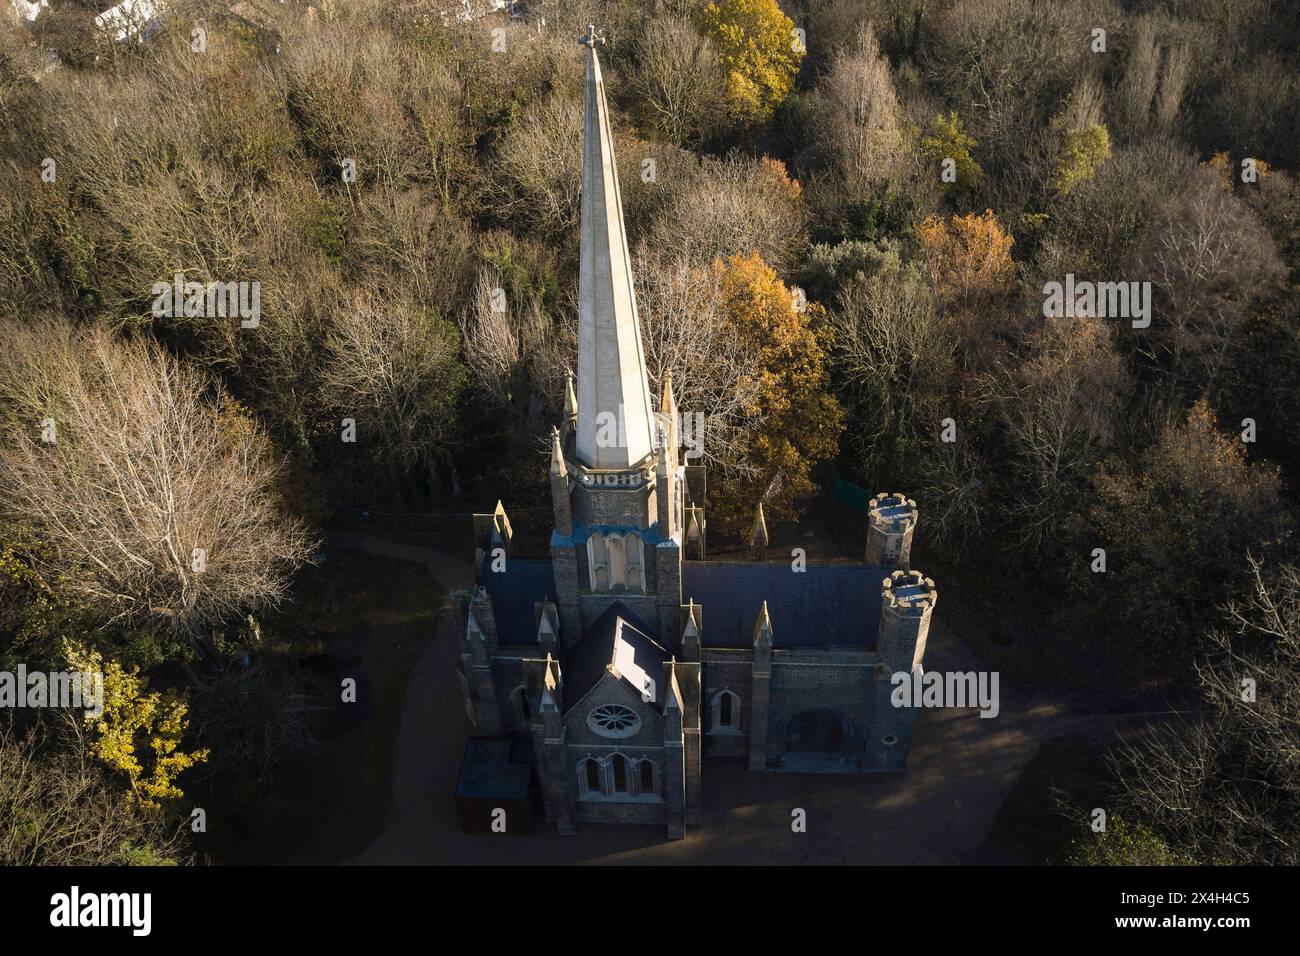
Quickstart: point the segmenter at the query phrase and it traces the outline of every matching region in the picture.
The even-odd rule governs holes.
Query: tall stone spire
[[[587,467],[616,469],[634,466],[648,456],[653,449],[652,410],[643,353],[607,105],[596,47],[598,39],[593,25],[580,42],[588,47],[584,107],[584,137],[581,197],[577,459]]]

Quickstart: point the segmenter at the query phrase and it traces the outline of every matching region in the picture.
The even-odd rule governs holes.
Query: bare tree
[[[798,183],[790,179],[783,165],[773,160],[752,160],[734,153],[723,159],[707,159],[682,183],[672,182],[663,184],[673,192],[656,212],[644,238],[651,249],[661,254],[669,250],[688,254],[694,263],[706,266],[716,259],[759,252],[765,261],[780,271],[792,264],[803,241],[804,216]]]
[[[461,320],[466,358],[482,383],[504,403],[516,370],[523,360],[528,346],[540,337],[542,323],[532,304],[511,302],[492,271],[486,268],[480,270],[470,308]]]
[[[539,231],[553,235],[563,233],[577,223],[579,214],[580,172],[582,161],[582,101],[566,92],[557,92],[530,110],[517,126],[505,136],[497,153],[495,174],[488,182],[488,190],[494,206],[506,216]]]
[[[1089,36],[1089,28],[1105,7],[1104,3],[1043,4],[1019,0],[959,0],[936,15],[921,65],[948,95],[956,98],[960,113],[979,115],[1008,99],[1022,103],[1022,113],[1048,105],[1052,88],[1059,89],[1078,73],[1080,64],[1091,55],[1085,42],[1078,40]]]
[[[627,78],[630,90],[642,103],[643,127],[656,131],[667,141],[677,145],[708,140],[724,120],[725,76],[711,42],[683,19],[669,16],[652,21],[636,44],[636,70]]]
[[[1023,548],[1038,550],[1053,543],[1064,520],[1071,514],[1095,462],[1104,454],[1113,434],[1116,415],[1131,385],[1126,368],[1114,345],[1112,330],[1099,320],[1054,320],[1031,337],[1029,357],[1019,366],[998,368],[989,384],[996,394],[1000,418],[1014,450],[1015,485],[1009,490],[1016,503],[1015,531]]]
[[[1105,622],[1106,636],[1115,642],[1115,650],[1152,671],[1186,671],[1194,656],[1188,650],[1202,644],[1203,625],[1247,581],[1247,555],[1267,556],[1284,553],[1295,522],[1284,502],[1281,475],[1268,461],[1251,461],[1238,433],[1221,430],[1208,401],[1201,399],[1185,412],[1175,405],[1152,443],[1134,460],[1117,453],[1098,462],[1086,497],[1087,509],[1075,549],[1091,542],[1104,542],[1109,566],[1120,573],[1107,576],[1083,572],[1075,575],[1074,585]],[[1161,404],[1149,399],[1134,422],[1124,422],[1130,433],[1146,428]]]
[[[1157,93],[1161,54],[1155,25],[1149,17],[1138,17],[1135,22],[1125,61],[1123,75],[1112,93],[1113,111],[1118,126],[1130,137],[1139,138],[1149,124],[1151,107]]]
[[[354,159],[358,182],[376,182],[389,189],[401,188],[402,183],[424,168],[431,157],[428,151],[421,152],[422,138],[416,133],[408,105],[410,101],[408,60],[393,34],[384,30],[361,31],[334,28],[306,31],[285,49],[287,94],[299,116],[304,140],[319,161],[335,174],[345,159]],[[454,86],[445,91],[454,97]]]
[[[90,757],[82,721],[68,713],[59,714],[56,733],[39,724],[20,736],[9,719],[0,720],[0,866],[68,866],[178,863],[185,854],[180,826],[140,805],[112,783]]]
[[[1159,95],[1155,105],[1155,118],[1161,129],[1168,133],[1174,133],[1182,104],[1183,97],[1191,76],[1192,56],[1187,46],[1179,44],[1170,47],[1165,55]]]
[[[923,277],[895,270],[847,285],[840,294],[830,318],[835,332],[835,362],[842,382],[857,401],[857,424],[852,439],[865,459],[875,460],[893,446],[913,447],[931,441],[933,424],[938,421],[958,341],[951,323],[942,316],[936,297]]]
[[[1058,200],[1050,230],[1040,249],[1048,261],[1040,262],[1040,276],[1061,281],[1066,271],[1102,281],[1112,281],[1134,275],[1134,254],[1161,208],[1183,194],[1201,188],[1195,159],[1181,143],[1153,136],[1137,144],[1121,147],[1088,178]]]
[[[1203,137],[1212,141],[1232,144],[1234,156],[1260,157],[1294,169],[1300,156],[1295,131],[1300,125],[1300,80],[1291,61],[1269,49],[1251,53],[1240,67],[1227,73],[1224,83],[1195,114],[1195,124]]]
[[[1217,382],[1248,313],[1249,304],[1275,287],[1284,271],[1271,238],[1246,206],[1225,190],[1204,181],[1210,174],[1201,172],[1204,188],[1169,197],[1156,211],[1135,254],[1140,275],[1149,276],[1159,294],[1147,341],[1151,353],[1166,358],[1176,374],[1193,381]]]
[[[962,439],[959,432],[959,441],[951,443],[931,441],[915,466],[909,487],[916,487],[916,499],[925,502],[926,510],[920,533],[930,542],[959,556],[982,538],[989,518],[988,497],[984,490],[984,483],[991,469],[974,442]]]
[[[281,512],[276,485],[278,470],[266,441],[253,423],[197,372],[150,345],[124,343],[99,328],[80,333],[61,321],[26,328],[0,324],[0,392],[13,410],[0,452],[0,506],[10,519],[36,533],[48,552],[53,580],[98,608],[106,617],[140,624],[165,622],[197,647],[198,631],[258,606],[277,604],[286,591],[292,571],[310,555],[314,544],[304,528]]]
[[[360,284],[390,298],[411,299],[413,305],[432,308],[445,317],[453,314],[465,302],[472,277],[473,234],[469,227],[447,209],[431,203],[417,189],[394,194],[378,190],[365,196],[358,210],[356,236],[347,243],[346,256],[364,280]]]
[[[1135,18],[1125,57],[1123,75],[1111,93],[1111,113],[1123,136],[1130,140],[1139,140],[1150,135],[1153,128],[1169,136],[1175,133],[1185,91],[1190,80],[1194,61],[1192,43],[1198,41],[1195,27],[1162,14],[1145,14]]]
[[[754,343],[743,340],[721,311],[719,276],[716,270],[694,266],[686,256],[660,257],[643,244],[637,248],[635,264],[639,310],[645,354],[656,396],[661,392],[664,374],[671,370],[675,400],[683,417],[703,414],[704,426],[700,447],[704,459],[695,463],[713,465],[727,473],[749,473],[751,469],[746,454],[751,438],[763,422],[759,411],[760,379],[755,373],[759,355]]]
[[[394,302],[362,290],[354,295],[345,314],[338,317],[325,341],[325,358],[321,374],[322,395],[333,410],[356,419],[359,431],[370,436],[393,467],[405,469],[421,464],[432,470],[437,458],[444,453],[455,424],[456,406],[465,375],[458,358],[459,337],[454,325],[425,310],[404,302]]]
[[[882,57],[877,40],[869,25],[863,24],[858,27],[850,44],[837,50],[824,77],[820,81],[813,96],[812,121],[818,134],[809,146],[843,183],[850,195],[859,195],[870,182],[896,173],[905,161],[905,145],[900,120],[899,107],[888,62]]]
[[[1121,747],[1109,761],[1121,787],[1122,799],[1136,817],[1149,822],[1168,837],[1171,845],[1203,863],[1296,865],[1300,860],[1300,570],[1287,565],[1268,575],[1259,559],[1249,558],[1251,592],[1228,603],[1228,626],[1211,634],[1216,654],[1196,668],[1207,709],[1204,713],[1153,728],[1146,742]]]
[[[539,437],[543,432],[542,410],[549,402],[558,410],[562,400],[566,369],[570,368],[577,349],[575,322],[555,322],[536,296],[504,287],[502,278],[494,268],[485,266],[479,271],[470,305],[459,316],[465,359],[474,374],[476,384],[502,408],[521,400],[528,432]]]

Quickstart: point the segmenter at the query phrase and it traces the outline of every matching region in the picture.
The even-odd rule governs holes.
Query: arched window
[[[594,533],[587,538],[590,575],[590,586],[593,591],[613,591],[626,590],[638,593],[645,593],[645,548],[641,536],[635,532],[630,532],[625,536],[617,533],[606,535]]]
[[[714,695],[712,699],[712,724],[710,732],[723,734],[740,732],[740,697],[731,690],[722,690]]]
[[[512,691],[511,697],[516,723],[526,723],[531,722],[531,711],[528,700],[526,688],[522,685]]]
[[[639,800],[654,801],[661,800],[659,768],[648,758],[629,758],[621,753],[614,753],[604,757],[586,757],[577,764],[580,797],[589,800]]]
[[[596,591],[608,590],[610,584],[608,550],[604,536],[597,534],[591,534],[588,539],[588,551],[591,588]]]
[[[625,584],[629,591],[645,592],[643,566],[644,562],[643,553],[643,543],[641,537],[633,532],[628,534],[625,543],[625,555],[626,567]]]
[[[609,559],[609,590],[619,590],[627,587],[627,570],[626,543],[620,535],[612,534],[606,540]]]
[[[588,758],[580,764],[580,782],[584,795],[591,796],[598,796],[602,795],[601,769],[599,763],[593,758]]]

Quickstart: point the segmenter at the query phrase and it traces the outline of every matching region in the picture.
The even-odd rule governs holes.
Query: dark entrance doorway
[[[834,712],[827,710],[802,711],[790,718],[786,731],[784,744],[786,754],[842,754],[848,734],[844,719]]]

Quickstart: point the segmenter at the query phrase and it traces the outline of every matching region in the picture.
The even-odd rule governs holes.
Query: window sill
[[[577,799],[581,802],[598,803],[663,803],[663,798],[657,795],[628,795],[624,794],[612,795],[598,795],[584,794]]]

